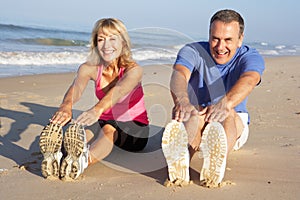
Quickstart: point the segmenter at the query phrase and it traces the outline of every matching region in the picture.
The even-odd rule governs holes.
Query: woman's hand
[[[58,111],[55,112],[55,113],[50,120],[50,122],[54,124],[58,124],[63,126],[67,124],[72,118],[72,109],[68,108],[66,107],[68,106],[61,106]]]
[[[97,122],[101,114],[100,112],[95,109],[95,107],[92,108],[86,111],[79,115],[75,121],[73,122],[80,124],[84,126],[90,126],[96,122]]]

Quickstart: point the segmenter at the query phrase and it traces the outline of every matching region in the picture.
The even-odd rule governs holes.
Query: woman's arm
[[[88,82],[91,78],[91,74],[93,69],[93,67],[89,66],[86,64],[82,64],[79,68],[77,72],[77,74],[73,82],[65,94],[62,102],[58,109],[51,119],[51,122],[55,124],[57,123],[63,125],[64,125],[69,122],[72,118],[72,108],[75,103],[79,100],[88,83]]]

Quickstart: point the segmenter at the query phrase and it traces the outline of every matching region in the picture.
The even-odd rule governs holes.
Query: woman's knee
[[[108,124],[104,126],[103,126],[100,131],[100,138],[101,136],[102,135],[112,142],[115,142],[118,138],[118,133],[116,129],[112,126]]]

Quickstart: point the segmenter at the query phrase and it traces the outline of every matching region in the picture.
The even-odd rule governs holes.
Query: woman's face
[[[109,32],[105,34],[100,30],[98,33],[97,38],[97,47],[100,55],[103,60],[108,64],[119,58],[122,52],[123,45],[123,41],[120,34],[114,34],[110,32]]]

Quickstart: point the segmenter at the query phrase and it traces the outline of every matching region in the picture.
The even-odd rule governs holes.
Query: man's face
[[[238,22],[234,21],[229,23],[225,23],[220,21],[215,21],[211,24],[210,31],[209,43],[210,45],[210,51],[213,58],[217,64],[224,64],[230,61],[235,54],[237,49],[237,48],[241,47],[243,39],[243,35],[239,36],[239,26]]]

